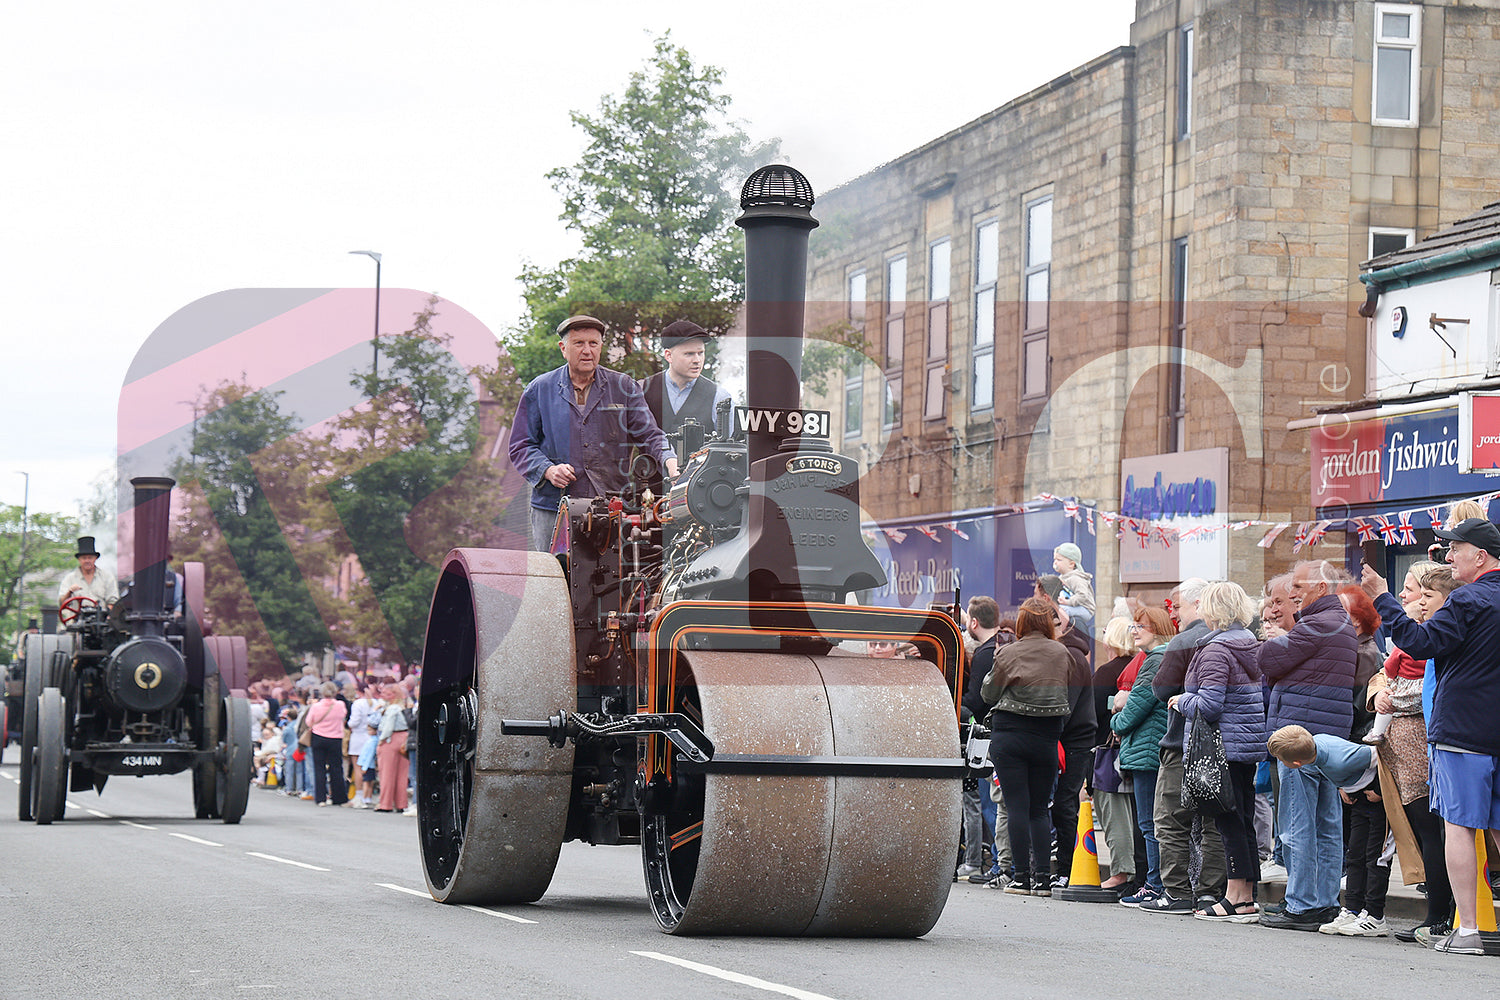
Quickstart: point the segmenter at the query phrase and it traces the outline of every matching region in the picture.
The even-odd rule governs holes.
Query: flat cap
[[[660,334],[660,340],[663,348],[672,348],[692,339],[708,340],[711,335],[699,325],[689,320],[680,319],[663,328]]]
[[[557,332],[559,339],[565,337],[570,330],[577,327],[591,327],[597,329],[602,333],[606,331],[607,327],[600,319],[584,314],[571,316],[558,325]]]

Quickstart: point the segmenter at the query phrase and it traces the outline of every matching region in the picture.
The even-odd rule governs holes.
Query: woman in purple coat
[[[1266,756],[1266,717],[1262,692],[1262,676],[1257,660],[1259,642],[1247,628],[1255,609],[1241,586],[1231,582],[1215,582],[1206,587],[1200,599],[1199,613],[1211,631],[1201,639],[1186,674],[1184,692],[1168,702],[1187,719],[1218,725],[1225,747],[1235,807],[1216,818],[1225,853],[1228,877],[1225,897],[1210,907],[1194,914],[1201,919],[1250,924],[1258,920],[1258,909],[1252,898],[1253,887],[1259,879],[1259,861],[1254,832],[1254,780],[1256,764]],[[1184,734],[1184,751],[1191,726],[1191,720]]]

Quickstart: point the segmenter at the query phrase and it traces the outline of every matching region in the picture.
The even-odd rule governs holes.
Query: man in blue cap
[[[556,330],[565,364],[534,379],[525,389],[512,426],[509,448],[510,461],[532,487],[530,526],[534,550],[549,551],[562,495],[589,498],[622,492],[630,481],[633,448],[661,462],[670,478],[677,475],[677,460],[648,407],[637,383],[628,375],[602,367],[604,322],[588,315],[575,315],[562,322]]]

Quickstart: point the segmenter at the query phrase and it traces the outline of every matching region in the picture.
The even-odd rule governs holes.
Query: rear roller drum
[[[37,825],[46,825],[63,818],[68,776],[66,757],[66,706],[60,690],[48,687],[40,696],[34,783],[34,814]]]
[[[677,776],[671,806],[646,820],[642,838],[645,873],[652,907],[663,930],[684,934],[921,936],[935,925],[948,896],[955,839],[960,825],[961,777],[923,777],[706,774]],[[700,715],[717,754],[950,759],[958,763],[957,729],[951,696],[936,668],[922,661],[696,651],[684,654],[691,674],[679,690],[677,710]]]
[[[424,648],[417,741],[418,837],[428,886],[435,900],[454,903],[518,903],[540,899],[551,881],[563,839],[571,792],[573,745],[557,748],[533,737],[502,735],[501,718],[544,719],[560,710],[575,711],[577,699],[571,604],[559,564],[552,555],[508,550],[456,549],[448,555],[434,596]]]

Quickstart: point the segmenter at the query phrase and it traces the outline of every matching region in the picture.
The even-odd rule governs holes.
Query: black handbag
[[[1097,792],[1117,792],[1121,790],[1122,778],[1118,765],[1120,747],[1117,742],[1112,741],[1108,744],[1094,748],[1093,772],[1091,778],[1091,788]]]
[[[1218,726],[1195,716],[1192,720],[1185,753],[1181,796],[1184,806],[1204,816],[1217,816],[1234,810],[1235,802],[1222,735]]]

